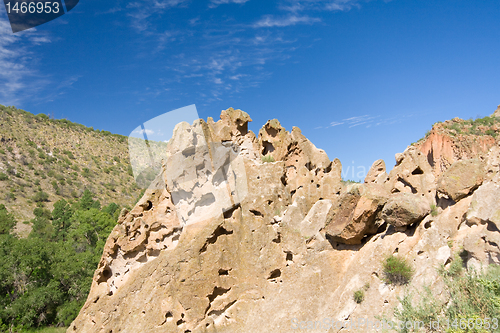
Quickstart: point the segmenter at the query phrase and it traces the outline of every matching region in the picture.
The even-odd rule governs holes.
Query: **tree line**
[[[39,202],[33,212],[36,217],[30,221],[33,228],[27,238],[17,238],[12,231],[17,222],[12,214],[8,212],[4,205],[0,205],[0,332],[13,331],[45,326],[68,326],[74,319],[85,302],[90,289],[93,275],[101,256],[105,242],[116,223],[121,208],[115,202],[103,207],[87,189],[77,202],[68,202],[63,199],[55,203],[52,211],[44,207],[43,203]]]

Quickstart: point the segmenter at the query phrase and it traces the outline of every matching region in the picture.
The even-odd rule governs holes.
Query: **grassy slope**
[[[87,189],[91,190],[102,205],[114,202],[121,206],[131,206],[141,192],[133,179],[129,162],[127,137],[112,134],[108,132],[96,130],[64,120],[52,120],[42,114],[36,116],[26,111],[0,105],[0,204],[5,204],[9,212],[13,213],[20,222],[33,218],[32,212],[36,205],[33,199],[34,195],[41,190],[49,194],[49,201],[45,205],[51,210],[54,203],[60,199],[75,200]],[[26,224],[18,223],[18,231],[22,235],[30,231]]]

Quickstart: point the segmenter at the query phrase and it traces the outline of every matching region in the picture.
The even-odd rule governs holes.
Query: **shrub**
[[[391,255],[386,258],[384,262],[383,267],[386,283],[390,283],[402,285],[407,284],[410,280],[413,274],[413,270],[406,260],[402,258]]]
[[[0,154],[5,154],[5,150],[4,149],[0,149]]]
[[[5,173],[1,172],[0,173],[0,181],[3,181],[8,180],[8,177]]]
[[[32,199],[33,199],[34,202],[47,202],[49,197],[48,194],[42,191],[40,191],[36,193],[35,194]]]
[[[261,158],[263,163],[275,162],[275,160],[273,156],[271,155],[265,155],[267,156],[262,156],[262,158]]]
[[[75,159],[75,158],[72,152],[67,150],[64,150],[63,153],[67,155],[70,159]]]
[[[353,297],[354,297],[354,301],[359,304],[363,301],[365,297],[364,290],[362,289],[355,291]]]
[[[48,120],[49,118],[50,117],[45,114],[42,113],[38,114],[35,116],[41,119]]]
[[[438,210],[436,205],[432,204],[430,208],[431,208],[431,215],[434,217],[438,215]]]
[[[448,323],[450,328],[445,332],[454,333],[462,333],[469,332],[480,333],[493,331],[498,332],[498,324],[494,324],[493,318],[498,319],[500,315],[500,267],[496,265],[491,265],[482,273],[462,269],[462,261],[459,254],[447,270],[441,269],[440,273],[443,277],[450,300],[441,300],[434,295],[429,288],[425,288],[425,293],[421,294],[417,303],[412,302],[412,294],[406,294],[403,299],[399,299],[402,304],[393,311],[396,319],[402,322],[421,322],[426,328],[433,322]],[[405,333],[414,331],[402,326],[398,332]],[[490,325],[489,329],[483,326],[488,318]],[[466,325],[472,320],[476,324],[472,327]]]

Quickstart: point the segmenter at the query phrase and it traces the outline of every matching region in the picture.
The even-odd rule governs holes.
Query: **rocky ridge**
[[[405,288],[384,283],[381,261],[392,253],[408,259],[416,271],[410,285],[417,290],[429,285],[437,297],[446,297],[437,267],[450,264],[454,255],[461,247],[467,252],[466,265],[477,268],[490,263],[500,263],[500,209],[497,199],[500,193],[500,147],[494,139],[483,146],[487,152],[470,149],[464,154],[436,155],[436,147],[443,147],[442,142],[457,143],[435,129],[422,145],[409,147],[396,157],[396,166],[388,173],[382,160],[374,162],[363,184],[345,185],[341,180],[341,163],[336,159],[331,162],[325,152],[317,148],[295,127],[288,133],[277,120],[269,120],[256,135],[248,129],[249,115],[240,110],[224,110],[218,122],[211,119],[176,125],[161,176],[130,212],[123,211],[117,225],[108,239],[86,303],[67,332],[292,332],[294,321],[318,321],[329,318],[343,322],[364,318],[373,319],[374,314],[390,316]],[[358,304],[352,299],[353,291],[369,285],[364,303]],[[337,332],[341,330],[332,328],[327,332]]]

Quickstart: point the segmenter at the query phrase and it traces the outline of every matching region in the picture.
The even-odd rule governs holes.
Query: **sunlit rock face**
[[[341,326],[357,320],[375,320],[374,315],[391,317],[405,288],[384,283],[382,261],[387,255],[394,254],[406,258],[416,270],[410,284],[418,290],[429,284],[438,297],[446,297],[436,267],[449,264],[455,252],[462,247],[468,251],[467,265],[475,267],[500,260],[499,240],[497,203],[499,182],[500,147],[495,144],[481,162],[452,162],[439,178],[425,153],[413,146],[396,156],[396,165],[388,175],[383,161],[375,161],[366,183],[346,185],[341,181],[341,161],[329,159],[325,152],[317,148],[295,127],[288,133],[277,120],[268,120],[257,136],[248,129],[249,115],[240,110],[222,110],[221,119],[178,124],[167,146],[161,173],[132,210],[123,213],[108,239],[86,303],[67,332],[292,332],[309,325],[324,325],[315,331],[338,332]],[[365,300],[359,305],[353,300],[353,292],[365,287]],[[458,185],[453,182],[455,175],[468,172],[478,175],[474,179],[464,178]],[[370,332],[366,325],[342,329],[347,332]]]

